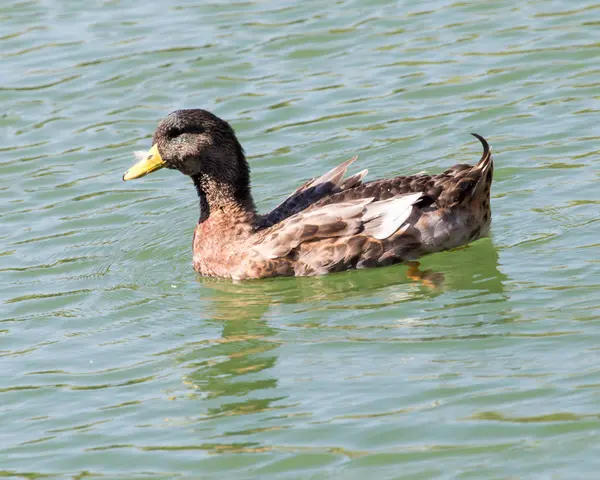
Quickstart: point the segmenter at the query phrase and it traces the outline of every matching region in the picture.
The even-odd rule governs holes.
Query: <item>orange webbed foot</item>
[[[435,289],[439,289],[443,284],[444,280],[444,276],[442,273],[429,270],[422,271],[419,269],[420,263],[416,261],[410,261],[406,263],[408,267],[407,276],[410,280],[416,281],[421,283],[425,286],[429,288]]]

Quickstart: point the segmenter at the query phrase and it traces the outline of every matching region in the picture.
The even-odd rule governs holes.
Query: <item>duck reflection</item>
[[[277,332],[263,317],[270,304],[254,292],[239,290],[236,285],[214,284],[203,290],[203,295],[210,294],[209,310],[204,312],[209,321],[221,330],[220,338],[201,343],[201,347],[185,355],[188,359],[193,357],[198,368],[186,376],[186,383],[190,384],[206,398],[225,397],[245,397],[244,401],[223,404],[216,408],[209,409],[209,415],[231,415],[263,411],[270,408],[270,404],[280,398],[247,399],[252,391],[275,388],[278,380],[262,373],[272,367],[278,358],[272,354],[279,344],[273,338]]]
[[[242,402],[220,403],[209,411],[209,415],[235,415],[270,410],[285,397],[264,396],[265,391],[278,387],[275,373],[268,374],[277,362],[277,349],[281,343],[279,333],[283,323],[271,321],[269,313],[279,306],[297,305],[296,312],[319,308],[323,303],[344,302],[361,299],[360,307],[400,303],[437,296],[446,291],[473,291],[475,295],[490,293],[503,295],[506,276],[499,269],[498,253],[490,239],[485,239],[459,250],[439,254],[423,259],[423,267],[443,275],[444,279],[440,288],[430,288],[407,278],[409,268],[399,265],[383,268],[346,272],[320,277],[286,277],[236,283],[224,279],[200,278],[203,297],[208,300],[208,307],[204,314],[214,326],[220,329],[220,338],[201,343],[201,347],[185,356],[195,358],[198,368],[186,377],[186,381],[208,398],[225,397],[243,397]],[[251,392],[263,391],[259,398],[252,398]],[[376,305],[365,305],[364,300],[378,303]]]

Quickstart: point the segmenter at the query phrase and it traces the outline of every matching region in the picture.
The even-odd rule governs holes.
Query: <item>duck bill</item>
[[[164,167],[165,163],[158,151],[157,145],[155,143],[146,156],[127,171],[123,176],[123,181],[126,181],[142,177],[151,173]]]

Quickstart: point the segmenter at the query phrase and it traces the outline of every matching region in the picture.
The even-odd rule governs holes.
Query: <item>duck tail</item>
[[[474,168],[474,171],[478,171],[478,179],[474,191],[477,192],[491,185],[493,174],[493,163],[492,148],[484,137],[475,133],[471,134],[480,141],[483,147],[483,152],[481,158]]]
[[[480,141],[483,147],[483,152],[481,158],[477,163],[477,167],[482,168],[486,168],[487,165],[493,163],[492,148],[484,137],[476,133],[470,133]]]

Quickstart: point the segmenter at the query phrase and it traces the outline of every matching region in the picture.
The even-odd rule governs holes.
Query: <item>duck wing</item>
[[[269,213],[264,215],[261,219],[259,229],[267,228],[295,214],[300,212],[316,202],[326,197],[361,184],[362,180],[368,172],[366,169],[344,179],[348,167],[358,158],[355,156],[319,177],[308,180],[293,192],[278,206]]]
[[[286,256],[301,245],[320,240],[354,236],[359,234],[381,240],[389,237],[402,228],[409,227],[407,222],[413,211],[413,206],[422,198],[422,193],[415,193],[408,195],[400,196],[378,202],[373,198],[363,198],[341,202],[307,210],[293,215],[265,230],[259,241],[254,247],[255,252],[264,258],[272,259]]]

